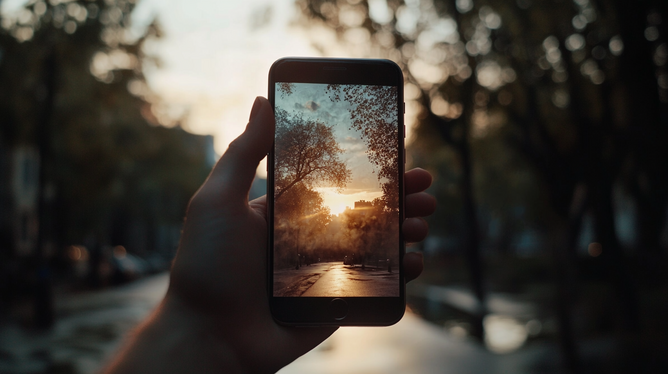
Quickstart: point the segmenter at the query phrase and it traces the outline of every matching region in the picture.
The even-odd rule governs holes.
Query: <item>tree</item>
[[[292,188],[285,191],[284,198],[276,201],[276,210],[278,213],[277,217],[282,220],[287,220],[295,222],[307,218],[314,217],[320,215],[329,216],[329,209],[323,206],[323,200],[318,192],[308,188],[304,183],[298,182]],[[322,225],[326,225],[328,221],[324,220]]]
[[[397,87],[387,86],[357,85],[344,85],[332,84],[327,87],[332,101],[343,101],[348,103],[353,107],[350,111],[351,128],[359,132],[361,137],[367,146],[367,155],[370,162],[376,167],[378,180],[381,182],[387,209],[397,211],[399,206],[398,193],[399,172],[398,167],[399,126],[397,102]]]
[[[130,29],[135,1],[111,0],[52,2],[38,0],[29,2],[15,16],[3,19],[0,37],[0,147],[38,147],[44,174],[40,179],[48,193],[39,193],[49,198],[47,223],[39,227],[51,227],[55,247],[59,249],[67,244],[82,243],[87,236],[95,235],[103,245],[121,239],[124,235],[116,235],[113,222],[120,222],[127,232],[132,220],[140,220],[150,226],[166,224],[179,226],[188,199],[206,176],[211,166],[205,155],[206,138],[189,134],[179,128],[165,128],[153,112],[153,106],[161,100],[148,86],[144,74],[145,67],[160,64],[156,58],[143,52],[145,43],[162,36],[158,21],[154,21],[138,34]],[[149,241],[147,250],[153,247]]]
[[[278,83],[278,89],[282,96],[293,94],[294,85],[292,83],[286,82],[282,82]]]
[[[210,166],[203,151],[206,139],[175,129],[162,128],[152,112],[152,105],[160,100],[148,87],[144,75],[144,68],[158,61],[143,52],[145,42],[162,36],[157,20],[138,34],[130,31],[132,14],[136,1],[117,0],[61,1],[30,0],[14,14],[1,14],[0,43],[0,152],[27,149],[38,156],[39,180],[34,208],[20,208],[11,196],[0,196],[10,221],[1,221],[0,233],[5,231],[8,223],[11,231],[14,222],[38,222],[36,234],[26,233],[32,255],[24,256],[9,252],[20,266],[19,274],[27,279],[13,279],[17,283],[27,283],[34,292],[35,302],[34,323],[46,328],[53,320],[50,288],[56,274],[71,264],[64,253],[68,245],[85,243],[90,251],[90,275],[97,285],[101,246],[121,243],[134,252],[157,250],[158,233],[178,231],[188,199],[205,178]],[[127,234],[140,227],[139,239],[129,242]],[[165,243],[162,254],[170,255],[177,243]],[[88,237],[96,237],[95,243],[86,243]],[[0,194],[6,195],[8,190],[3,184]],[[3,239],[0,250],[8,249]],[[0,184],[10,183],[3,179]]]
[[[377,260],[385,260],[389,258],[393,261],[398,261],[396,248],[399,238],[398,226],[399,218],[397,213],[388,209],[384,198],[376,198],[365,206],[348,209],[343,213],[343,219],[346,229],[344,234],[346,238],[347,249],[353,253],[363,264],[369,260],[376,260],[372,263],[377,264]]]
[[[331,126],[327,126],[323,123],[306,119],[300,116],[289,116],[286,111],[279,108],[276,112],[276,145],[275,156],[276,190],[275,200],[278,201],[283,195],[297,184],[301,183],[310,188],[328,182],[339,188],[343,188],[351,179],[351,172],[344,163],[340,161],[338,155],[344,152],[338,145],[334,137]]]
[[[318,192],[308,188],[304,183],[298,182],[285,192],[280,200],[276,200],[275,207],[275,229],[274,234],[275,262],[278,267],[295,266],[295,259],[298,255],[302,257],[306,255],[313,257],[315,252],[324,246],[322,236],[331,220],[330,210],[323,205],[323,200]]]

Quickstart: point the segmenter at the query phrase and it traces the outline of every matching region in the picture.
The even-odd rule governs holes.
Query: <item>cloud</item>
[[[371,194],[376,195],[380,192],[378,191],[371,191],[370,192],[368,188],[347,188],[340,193],[340,194],[347,195],[366,195]]]
[[[302,104],[298,102],[293,105],[297,109],[302,110],[306,109],[311,111],[314,112],[320,108],[321,106],[317,103],[311,100],[310,100],[303,104]]]
[[[308,101],[304,106],[306,108],[312,111],[316,111],[319,107],[320,109],[320,105],[311,100],[312,101]]]
[[[339,139],[339,144],[348,152],[354,154],[360,151],[364,154],[367,149],[366,145],[361,139],[350,136],[347,136],[343,139]]]

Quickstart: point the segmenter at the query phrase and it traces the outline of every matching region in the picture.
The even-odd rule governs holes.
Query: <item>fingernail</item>
[[[250,114],[249,121],[255,116],[260,109],[261,107],[261,102],[259,98],[260,97],[256,97]]]

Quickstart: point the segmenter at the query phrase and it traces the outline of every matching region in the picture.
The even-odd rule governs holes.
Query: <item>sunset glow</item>
[[[382,191],[368,191],[350,192],[350,189],[345,191],[349,193],[338,193],[336,188],[328,187],[321,187],[314,189],[322,194],[321,195],[323,199],[323,205],[327,206],[330,210],[330,214],[337,215],[345,211],[346,207],[353,208],[355,202],[360,200],[371,201],[382,196]]]

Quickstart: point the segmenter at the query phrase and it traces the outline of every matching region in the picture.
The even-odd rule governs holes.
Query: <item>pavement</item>
[[[511,354],[501,355],[492,353],[480,345],[464,337],[458,337],[424,320],[409,311],[401,321],[391,327],[352,327],[342,328],[319,346],[281,370],[278,374],[335,373],[358,374],[475,374],[514,373],[559,372],[554,370],[536,370],[539,365],[544,365],[546,357],[553,356],[555,347],[545,344],[533,345]]]
[[[395,326],[366,328],[358,327],[343,328],[316,348],[281,370],[280,374],[323,373],[355,374],[394,373],[514,373],[559,372],[545,368],[536,371],[536,363],[554,362],[557,349],[553,345],[537,343],[526,346],[510,354],[494,354],[469,338],[428,322],[410,312]],[[5,325],[0,330],[0,373],[42,373],[53,372],[78,374],[95,373],[109,360],[127,335],[159,302],[167,289],[168,275],[164,273],[142,279],[126,285],[101,291],[66,295],[57,300],[57,319],[54,329],[46,334],[25,331],[15,325]]]
[[[276,270],[274,272],[274,295],[282,297],[294,297],[301,296],[307,290],[326,272],[332,267],[334,263],[326,262],[322,262],[309,265],[304,265],[297,269],[292,268]]]
[[[344,265],[339,262],[332,264],[328,270],[309,288],[300,296],[309,297],[363,297],[386,296],[399,296],[399,276],[398,272],[390,273],[385,269],[381,270],[370,268],[363,269],[359,266],[355,267]]]
[[[297,269],[291,268],[274,271],[274,295],[291,297],[304,296],[350,297],[367,296],[398,296],[398,288],[399,276],[397,272],[389,273],[386,268],[367,267],[363,270],[361,266],[347,266],[338,261],[316,263],[308,266],[304,265]]]
[[[94,292],[71,293],[57,296],[55,301],[56,313],[56,323],[50,332],[37,332],[23,329],[15,324],[4,325],[0,327],[0,373],[24,374],[45,373],[82,374],[98,372],[104,363],[111,357],[128,333],[155,308],[166,292],[168,284],[168,273],[147,277],[126,285]]]

